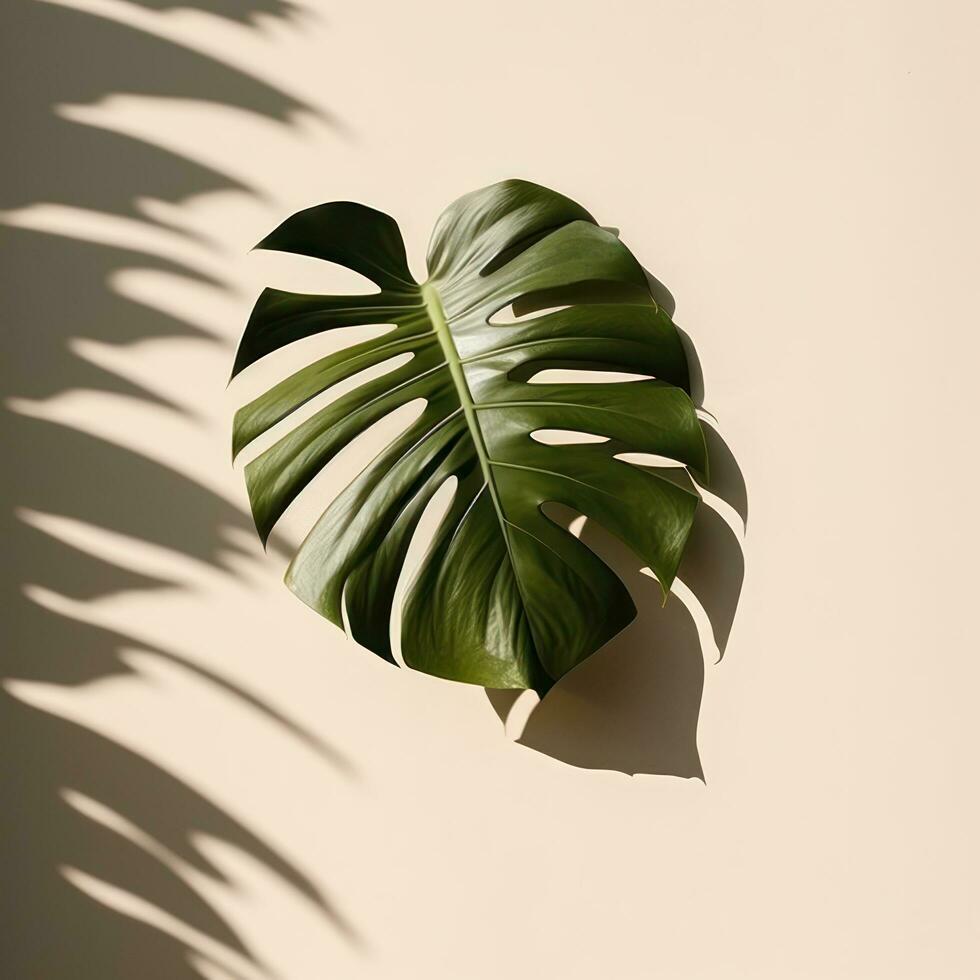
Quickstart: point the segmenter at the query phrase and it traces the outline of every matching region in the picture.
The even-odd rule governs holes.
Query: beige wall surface
[[[5,279],[5,616],[13,635],[4,643],[6,968],[11,980],[367,979],[966,980],[979,976],[978,913],[976,409],[980,7],[970,2],[746,0],[395,2],[309,0],[7,0],[4,177],[2,191]],[[639,621],[533,711],[525,696],[512,708],[478,689],[390,668],[309,611],[280,584],[289,550],[328,499],[384,441],[381,430],[343,454],[262,555],[248,520],[241,470],[228,461],[233,408],[332,341],[310,340],[225,387],[236,339],[262,285],[327,292],[355,277],[315,262],[247,250],[291,210],[332,199],[362,200],[398,218],[418,276],[435,216],[458,195],[510,175],[543,182],[577,199],[620,235],[669,292],[702,365],[706,424],[718,427],[716,479],[669,606],[660,611],[654,582],[615,554],[642,607]]]

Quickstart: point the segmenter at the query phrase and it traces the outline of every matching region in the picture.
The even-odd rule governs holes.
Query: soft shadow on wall
[[[705,409],[702,367],[690,338],[681,330],[691,371],[692,395],[701,416],[709,454],[710,484],[696,489],[707,491],[698,511],[674,590],[663,609],[661,589],[629,548],[593,521],[584,521],[579,537],[617,573],[630,590],[638,611],[635,621],[594,655],[559,681],[542,702],[533,707],[518,739],[519,744],[573,766],[623,772],[705,779],[697,743],[697,731],[705,676],[705,660],[722,659],[735,617],[744,574],[742,540],[748,517],[748,499],[744,479],[733,455]],[[517,701],[534,697],[529,693],[487,690],[489,701],[505,726],[520,725]],[[652,295],[672,317],[676,302],[665,286],[648,273]],[[548,514],[567,527],[578,515],[558,507]],[[683,470],[661,469],[664,477],[689,482]]]
[[[266,867],[320,909],[344,935],[354,936],[341,914],[307,877],[233,816],[153,762],[89,728],[35,707],[16,695],[20,683],[84,686],[130,671],[127,649],[175,662],[287,728],[339,768],[347,765],[339,754],[253,695],[180,655],[59,612],[51,597],[84,603],[120,593],[180,587],[178,583],[143,575],[68,545],[40,529],[31,514],[56,515],[157,545],[223,570],[251,534],[250,520],[227,500],[182,473],[99,437],[26,414],[18,407],[80,389],[115,393],[180,412],[187,410],[75,353],[78,338],[119,346],[159,338],[190,337],[228,349],[228,338],[120,296],[109,283],[121,269],[152,269],[227,290],[222,279],[149,252],[26,228],[4,227],[5,331],[2,367],[6,472],[3,482],[3,690],[5,804],[1,809],[5,877],[4,976],[61,980],[126,976],[163,980],[200,977],[219,963],[208,958],[217,948],[224,968],[263,977],[269,971],[192,881],[194,872],[221,881],[222,873],[191,841],[202,835],[230,844]],[[142,141],[68,120],[59,106],[94,103],[115,92],[216,102],[289,123],[290,113],[305,107],[295,99],[217,60],[95,14],[38,0],[6,0],[3,9],[3,110],[7,134],[0,204],[5,214],[36,204],[57,204],[176,233],[137,202],[150,199],[165,207],[195,195],[231,189],[259,193],[209,166]],[[280,0],[119,0],[110,10],[192,8],[247,25],[255,14],[286,17],[292,6]],[[87,894],[86,882],[121,890],[163,913],[174,928],[162,929],[123,915]]]

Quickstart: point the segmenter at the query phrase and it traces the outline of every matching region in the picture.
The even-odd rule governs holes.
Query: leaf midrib
[[[489,491],[516,585],[527,618],[527,604],[515,561],[507,528],[512,523],[505,517],[496,486],[491,463],[477,415],[477,406],[472,397],[459,354],[449,326],[439,292],[434,284],[426,281],[420,287],[426,310],[442,350],[461,404],[466,422],[475,448],[485,485]],[[528,625],[533,640],[533,627],[528,616]]]

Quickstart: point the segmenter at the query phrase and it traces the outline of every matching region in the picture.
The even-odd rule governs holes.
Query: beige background
[[[980,975],[977,939],[976,481],[978,8],[969,2],[498,2],[494,4],[188,0],[183,10],[159,0],[17,0],[9,5],[7,125],[11,138],[3,196],[8,287],[7,429],[13,442],[6,570],[13,636],[5,656],[9,921],[11,978],[566,978],[964,980]],[[509,175],[542,181],[576,198],[613,226],[676,300],[676,318],[698,348],[708,409],[744,475],[749,514],[742,595],[723,661],[716,665],[741,573],[743,505],[734,468],[706,510],[715,530],[662,615],[638,578],[642,621],[609,652],[605,688],[575,687],[532,746],[513,742],[529,705],[521,701],[505,733],[483,691],[393,669],[358,650],[279,585],[287,548],[317,512],[316,501],[291,512],[278,550],[263,558],[247,525],[241,476],[227,461],[232,408],[324,343],[316,340],[224,389],[235,340],[262,284],[326,290],[353,277],[246,249],[292,209],[330,199],[361,199],[398,217],[419,275],[433,219],[458,194]],[[361,443],[316,488],[322,499],[373,452]]]

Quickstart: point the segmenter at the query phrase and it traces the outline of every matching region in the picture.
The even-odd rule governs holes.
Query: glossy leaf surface
[[[570,199],[533,183],[507,181],[462,197],[442,214],[432,235],[426,283],[416,284],[409,270],[402,238],[393,218],[362,205],[342,201],[311,208],[289,218],[258,247],[302,254],[340,264],[371,279],[379,290],[367,296],[302,295],[267,289],[254,307],[237,355],[235,372],[296,340],[343,326],[391,324],[389,332],[315,361],[239,410],[233,427],[236,453],[305,403],[365,369],[407,353],[409,360],[331,401],[251,461],[244,469],[256,528],[265,540],[287,508],[329,461],[367,428],[410,401],[425,400],[421,414],[331,503],[299,549],[286,575],[291,590],[330,621],[343,626],[342,605],[356,641],[394,664],[388,633],[392,602],[409,545],[427,504],[446,481],[455,477],[455,495],[404,598],[401,649],[406,665],[435,675],[497,688],[533,688],[542,693],[630,622],[636,611],[624,585],[585,545],[542,512],[553,501],[595,520],[629,545],[668,590],[678,568],[699,498],[694,492],[616,456],[640,452],[668,458],[701,472],[707,468],[704,440],[688,391],[688,368],[677,330],[650,295],[644,271],[624,244]],[[534,384],[533,374],[556,367],[641,374],[649,381]],[[604,442],[549,446],[531,437],[538,430],[566,430],[604,437]],[[498,324],[494,316],[511,306],[521,320]]]

